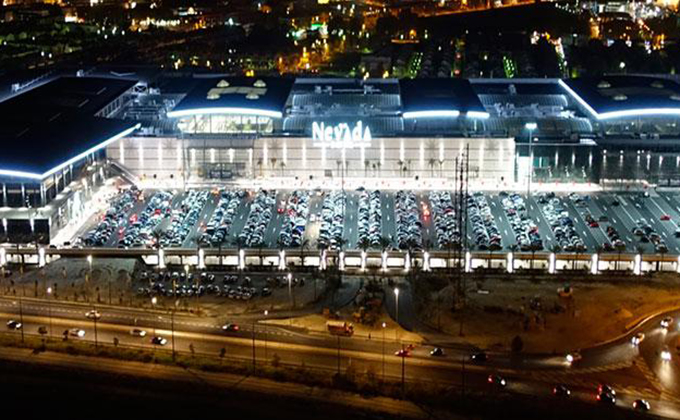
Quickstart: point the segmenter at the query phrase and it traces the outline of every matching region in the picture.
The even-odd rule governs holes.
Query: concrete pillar
[[[26,205],[26,201],[25,186],[23,182],[21,185],[21,207],[25,206]]]
[[[41,206],[43,206],[43,208],[46,204],[46,193],[44,184],[41,181],[40,186],[40,192]]]
[[[7,194],[7,187],[6,183],[3,183],[2,189],[3,197],[3,207],[7,207],[8,203]]]

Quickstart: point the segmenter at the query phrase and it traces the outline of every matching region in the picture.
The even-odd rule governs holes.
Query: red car
[[[663,214],[660,218],[661,221],[670,221],[671,219],[670,215],[666,214]]]
[[[403,348],[395,352],[395,356],[402,357],[410,357],[411,355],[410,351],[408,349],[404,348]]]

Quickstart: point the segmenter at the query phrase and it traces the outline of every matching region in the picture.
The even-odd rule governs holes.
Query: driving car
[[[431,357],[432,356],[439,357],[444,356],[444,352],[442,348],[436,347],[430,352]]]
[[[482,363],[487,361],[488,359],[488,355],[484,352],[478,352],[471,355],[471,360],[476,363]]]
[[[68,335],[80,338],[83,338],[85,335],[85,331],[81,329],[77,328],[73,328],[69,330],[67,330],[68,334]]]
[[[673,321],[673,318],[669,316],[667,316],[662,320],[660,324],[662,328],[667,329],[669,329]]]
[[[134,336],[135,337],[144,337],[148,334],[147,333],[145,330],[137,328],[133,328],[135,329],[130,330],[130,335]]]
[[[671,354],[668,348],[669,347],[663,347],[665,348],[661,351],[660,356],[663,361],[670,361],[671,359]]]
[[[631,339],[631,343],[635,346],[639,345],[644,339],[645,338],[645,334],[641,332],[637,332]]]
[[[93,309],[85,313],[86,318],[91,319],[99,320],[101,317],[101,313]]]
[[[228,323],[222,326],[222,330],[226,332],[237,332],[241,329],[240,328],[237,324],[230,323]]]
[[[638,399],[633,402],[633,408],[638,411],[646,412],[650,410],[651,406],[649,402],[643,399]]]
[[[580,352],[576,351],[574,352],[568,353],[565,357],[567,363],[569,364],[573,364],[581,360],[582,358]]]
[[[553,387],[553,394],[558,397],[568,397],[571,395],[571,391],[566,385],[562,384],[558,384]]]
[[[7,323],[8,330],[9,329],[16,330],[20,330],[22,327],[22,323],[18,322],[20,321],[13,320],[9,320]]]
[[[151,343],[154,345],[158,345],[163,346],[166,344],[167,344],[167,339],[164,338],[159,336],[155,336],[151,339]]]
[[[492,374],[488,376],[487,381],[488,383],[498,387],[503,388],[507,385],[507,382],[502,376],[498,375]]]
[[[402,348],[395,352],[394,355],[400,357],[409,357],[411,356],[411,352],[407,349],[406,348]]]

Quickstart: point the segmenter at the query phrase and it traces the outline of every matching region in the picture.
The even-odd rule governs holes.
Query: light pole
[[[21,336],[22,344],[24,341],[24,329],[23,314],[22,301],[22,297],[23,296],[19,295],[19,309],[21,328],[20,327],[21,332]]]
[[[51,302],[49,302],[49,296],[51,296],[52,292],[52,287],[48,287],[47,289],[48,299],[48,305],[47,303],[48,309],[49,329],[50,338],[52,338],[52,325],[51,306]]]
[[[528,199],[531,195],[531,187],[533,168],[533,132],[537,127],[537,123],[533,122],[529,122],[525,124],[525,128],[529,131],[529,171],[528,176],[527,195]]]
[[[92,255],[88,255],[87,258],[86,258],[89,265],[89,268],[90,278],[92,274],[92,269],[93,259]]]
[[[96,307],[93,303],[93,318],[94,330],[95,344],[95,348],[99,347],[98,346],[97,324],[97,312]]]
[[[384,321],[382,324],[383,341],[382,339],[382,370],[383,382],[385,379],[385,334],[386,324]]]
[[[176,300],[174,305],[171,309],[171,327],[172,353],[172,357],[174,361],[175,359],[175,344],[174,323],[174,315],[176,306],[178,301]],[[174,288],[174,281],[173,283],[173,290]]]
[[[293,299],[292,290],[292,273],[288,273],[287,277],[288,281],[289,299],[291,302],[292,308],[296,307],[295,306],[295,303]]]
[[[155,324],[154,322],[153,330],[153,334],[152,341],[154,353],[155,353],[156,345],[156,329]],[[151,300],[152,306],[154,309],[157,302],[158,300],[156,296],[153,296]]]
[[[396,311],[396,323],[399,324],[399,305],[398,307],[399,301],[399,295],[400,291],[398,287],[395,287],[394,291],[396,308],[395,313]]]
[[[265,319],[265,323],[263,323],[264,335],[264,349],[265,363],[267,359],[267,337],[266,322],[266,318],[268,315],[268,310],[265,310],[264,313]]]

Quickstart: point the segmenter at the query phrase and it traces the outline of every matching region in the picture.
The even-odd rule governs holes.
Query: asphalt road
[[[149,311],[121,308],[98,308],[103,317],[97,322],[97,341],[111,344],[115,336],[121,345],[154,348],[150,341],[150,336],[157,335],[169,339],[163,350],[168,351],[172,346],[171,320],[174,321],[174,344],[177,351],[189,351],[191,344],[196,352],[217,356],[222,348],[226,349],[228,357],[251,362],[255,350],[256,363],[264,363],[276,353],[283,364],[300,365],[303,361],[306,367],[331,372],[346,369],[350,364],[360,370],[371,369],[378,375],[384,374],[395,381],[401,378],[403,360],[404,377],[408,382],[431,381],[459,386],[464,379],[466,386],[500,392],[485,382],[490,373],[500,374],[508,380],[507,391],[533,395],[549,395],[554,385],[561,382],[570,386],[576,398],[594,402],[597,383],[610,383],[617,391],[617,405],[628,408],[636,398],[645,398],[651,403],[653,412],[666,417],[680,417],[680,390],[676,381],[680,366],[680,356],[676,349],[680,326],[676,320],[666,332],[659,326],[660,316],[651,320],[629,334],[608,344],[580,351],[583,359],[569,366],[562,355],[514,355],[490,352],[488,362],[481,365],[469,364],[470,349],[452,345],[440,345],[445,351],[445,357],[430,357],[431,345],[417,345],[409,357],[403,359],[393,354],[404,345],[388,337],[374,337],[370,340],[357,337],[339,337],[326,334],[309,334],[299,330],[257,322],[261,317],[241,317],[229,319],[209,319],[157,311]],[[95,323],[85,318],[86,306],[57,302],[31,301],[21,302],[25,334],[36,334],[39,326],[51,327],[53,339],[61,339],[64,329],[79,328],[85,331],[84,340],[95,340]],[[19,319],[19,301],[2,298],[0,302],[0,319]],[[630,336],[637,331],[645,332],[646,339],[637,347],[630,344]],[[224,333],[220,327],[227,321],[239,324],[240,332]],[[665,346],[672,350],[672,361],[662,361],[659,354]],[[130,335],[131,328],[142,328],[148,333],[145,338]],[[680,318],[680,310],[672,315]]]

